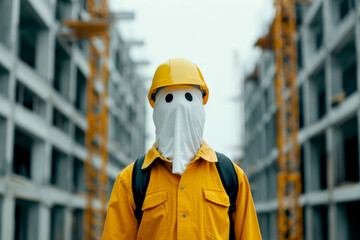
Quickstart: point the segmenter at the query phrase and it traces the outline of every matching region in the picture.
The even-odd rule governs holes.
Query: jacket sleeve
[[[256,213],[253,201],[251,194],[250,187],[248,180],[245,174],[239,167],[235,165],[235,167],[238,177],[239,187],[236,204],[236,210],[233,215],[235,234],[237,240],[260,240],[262,239],[260,231]]]
[[[101,240],[136,240],[137,230],[138,226],[136,218],[134,214],[135,205],[132,192],[131,187],[132,164],[119,173],[115,182],[111,195],[107,212],[103,235]]]

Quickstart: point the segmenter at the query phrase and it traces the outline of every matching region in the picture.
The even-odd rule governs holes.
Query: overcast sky
[[[199,67],[209,88],[209,100],[205,107],[206,119],[204,134],[204,139],[214,150],[222,152],[234,159],[239,157],[241,150],[241,137],[240,88],[245,69],[250,70],[254,62],[259,55],[259,51],[254,50],[253,45],[257,38],[266,32],[267,27],[273,15],[272,0],[109,0],[111,10],[116,11],[127,10],[135,12],[136,19],[132,21],[124,21],[119,24],[125,40],[137,39],[146,41],[143,47],[134,47],[131,51],[131,55],[138,60],[150,60],[149,66],[139,68],[141,75],[145,77],[144,83],[147,90],[151,84],[152,77],[158,65],[170,58],[177,57],[183,57],[196,63]],[[147,103],[147,117],[146,122],[148,138],[146,145],[146,150],[150,148],[155,138],[152,116],[152,108]]]

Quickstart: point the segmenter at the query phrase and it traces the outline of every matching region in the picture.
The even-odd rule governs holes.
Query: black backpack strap
[[[229,239],[234,240],[235,238],[234,221],[233,223],[232,213],[235,212],[236,208],[236,202],[238,191],[239,186],[238,179],[235,168],[231,160],[228,158],[223,154],[216,152],[217,157],[218,161],[216,162],[216,166],[224,188],[225,189],[230,201],[229,211],[228,211],[230,223],[230,235]]]
[[[146,192],[149,183],[151,168],[151,166],[144,170],[141,169],[142,166],[145,158],[145,155],[140,157],[135,161],[133,168],[132,177],[132,186],[133,196],[135,203],[136,207],[134,213],[138,221],[139,226],[142,218],[143,210],[142,212],[142,207]]]

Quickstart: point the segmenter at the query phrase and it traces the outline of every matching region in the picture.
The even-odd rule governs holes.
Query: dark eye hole
[[[190,93],[186,93],[185,96],[185,97],[190,103],[193,99],[193,98],[191,94]]]
[[[170,103],[173,99],[173,95],[171,94],[167,94],[169,95],[166,95],[165,99],[167,103]]]

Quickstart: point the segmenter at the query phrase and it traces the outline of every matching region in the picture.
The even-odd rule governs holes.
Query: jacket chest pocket
[[[142,219],[140,225],[138,229],[137,239],[166,239],[168,232],[169,224],[167,204],[166,205],[167,199],[167,192],[165,191],[158,192],[147,194],[144,200],[142,208],[143,214]]]
[[[230,205],[229,198],[225,191],[226,190],[220,190],[204,189],[205,205],[204,203],[205,222],[204,220],[205,226],[205,232],[207,239],[229,239],[229,231],[230,223],[228,215],[228,210]]]

